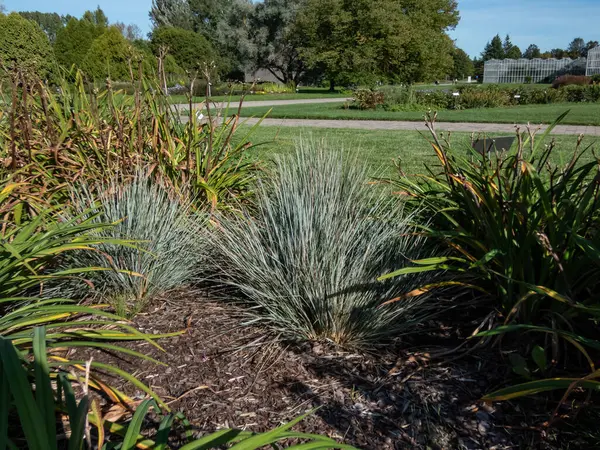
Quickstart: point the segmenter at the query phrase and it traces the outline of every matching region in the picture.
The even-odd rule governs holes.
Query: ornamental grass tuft
[[[171,195],[160,185],[140,173],[133,180],[122,182],[114,179],[102,189],[93,190],[83,185],[74,196],[74,208],[79,215],[91,209],[96,214],[91,220],[100,223],[111,223],[115,225],[100,232],[104,238],[125,239],[133,241],[132,245],[113,245],[109,243],[99,245],[96,252],[72,252],[65,262],[67,266],[80,267],[107,267],[115,270],[98,271],[87,275],[85,282],[69,283],[63,288],[69,296],[82,298],[90,295],[103,301],[109,301],[121,315],[132,315],[142,310],[147,303],[159,295],[187,284],[193,279],[202,257],[200,241],[201,220],[198,215],[190,213],[190,205],[182,201],[179,196]],[[91,191],[101,191],[96,196]]]
[[[409,275],[379,283],[376,278],[398,265],[403,266],[410,260],[426,257],[427,247],[423,238],[416,236],[401,205],[379,186],[369,185],[366,166],[357,157],[334,151],[323,143],[299,143],[295,153],[276,159],[272,175],[258,183],[255,209],[240,215],[217,215],[215,231],[211,237],[215,246],[214,257],[220,282],[235,289],[237,299],[247,306],[250,315],[286,339],[328,341],[346,347],[368,348],[388,343],[399,336],[416,331],[416,326],[431,314],[430,299],[427,295],[388,305],[384,303],[419,285],[423,285],[431,275]]]

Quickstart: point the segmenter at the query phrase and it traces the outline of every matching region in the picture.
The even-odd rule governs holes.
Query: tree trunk
[[[335,90],[335,81],[332,79],[330,79],[330,85],[329,90],[330,92],[334,92]]]

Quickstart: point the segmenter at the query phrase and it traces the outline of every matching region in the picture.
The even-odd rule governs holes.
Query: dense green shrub
[[[562,102],[566,101],[565,90],[561,89],[517,89],[512,92],[512,96],[519,95],[521,98],[516,99],[518,104],[524,105],[533,104],[548,104]]]
[[[185,70],[201,70],[205,67],[219,66],[221,63],[220,58],[211,44],[203,35],[187,30],[171,27],[161,27],[153,31],[151,41],[151,47],[157,56],[161,47],[167,47],[169,53],[174,57],[176,64]]]
[[[576,85],[565,86],[563,89],[566,101],[571,102],[596,102],[600,101],[600,85],[590,85],[586,86]]]
[[[133,181],[123,182],[116,179],[104,186],[97,195],[98,203],[92,223],[115,223],[113,227],[98,233],[103,239],[136,240],[135,246],[103,244],[97,247],[97,252],[72,252],[64,263],[65,267],[107,267],[115,270],[95,272],[87,277],[94,287],[90,292],[89,283],[65,284],[60,291],[70,297],[83,298],[91,295],[104,301],[108,300],[121,315],[132,315],[142,310],[144,306],[156,296],[190,282],[198,270],[198,264],[202,258],[202,247],[199,242],[200,226],[190,215],[190,206],[171,196],[160,186],[140,174]],[[96,196],[85,186],[80,186],[74,194],[74,206],[77,214],[84,214],[96,201]]]
[[[511,97],[508,91],[493,85],[482,88],[464,89],[459,92],[460,94],[455,100],[455,107],[459,109],[486,108],[491,108],[510,105],[511,101]]]
[[[388,86],[383,86],[377,89],[377,91],[383,94],[384,98],[383,108],[389,111],[402,109],[406,110],[416,106],[417,100],[414,89],[411,85],[390,85]]]
[[[53,50],[46,35],[37,24],[16,13],[6,15],[0,14],[0,63],[10,70],[18,69],[30,75],[36,75],[45,79],[56,67],[56,62]]]
[[[270,82],[268,83],[263,83],[257,84],[254,88],[255,93],[265,94],[280,93],[294,93],[294,88],[290,85],[286,85],[279,83],[274,83]]]
[[[56,40],[54,45],[57,61],[62,65],[69,69],[74,65],[78,68],[80,68],[94,40],[98,37],[103,34],[106,29],[105,26],[98,25],[88,20],[71,18],[66,25],[57,32]]]
[[[417,91],[415,95],[417,104],[421,105],[428,108],[441,109],[448,109],[453,105],[455,101],[454,96],[449,96],[446,92],[439,90],[434,90],[430,91]]]
[[[93,41],[82,62],[81,67],[88,77],[95,80],[103,80],[107,78],[123,81],[131,78],[129,62],[132,61],[132,66],[137,73],[137,65],[134,60],[141,58],[141,54],[135,49],[130,44],[123,36],[117,27],[111,26],[101,35]]]
[[[216,263],[219,281],[236,289],[242,302],[249,306],[248,313],[283,337],[298,340],[326,340],[344,346],[366,347],[384,344],[404,333],[415,332],[418,325],[431,311],[426,294],[415,301],[408,300],[390,307],[383,303],[424,281],[420,275],[409,275],[384,283],[377,283],[376,278],[397,264],[404,265],[410,259],[426,255],[423,240],[411,233],[409,218],[385,192],[368,185],[365,167],[356,158],[344,157],[321,144],[316,148],[298,147],[296,154],[277,159],[273,176],[258,187],[256,209],[250,216],[217,216],[218,224],[211,238],[215,244]]]

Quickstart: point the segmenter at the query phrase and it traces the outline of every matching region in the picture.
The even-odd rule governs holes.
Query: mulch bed
[[[375,355],[364,355],[342,352],[322,343],[298,345],[282,343],[258,327],[243,324],[243,313],[235,306],[209,301],[200,293],[180,292],[169,295],[152,305],[147,313],[137,315],[133,323],[143,332],[154,334],[185,330],[183,335],[158,341],[165,351],[160,351],[146,342],[132,342],[124,345],[166,363],[167,367],[136,359],[94,352],[94,360],[110,362],[133,374],[148,385],[175,410],[182,411],[200,435],[222,428],[237,428],[255,431],[266,431],[318,407],[317,411],[295,428],[299,431],[323,434],[366,450],[409,449],[460,449],[560,448],[553,437],[541,428],[532,426],[548,418],[548,410],[540,411],[540,417],[526,416],[519,404],[484,405],[479,400],[483,394],[500,386],[506,375],[506,365],[500,365],[497,352],[490,352],[489,359],[466,357],[441,363],[430,361],[428,351],[405,342],[404,349]],[[113,379],[111,383],[140,400],[144,396],[130,386]]]

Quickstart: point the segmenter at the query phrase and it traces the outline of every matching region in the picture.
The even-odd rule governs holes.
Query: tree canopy
[[[481,55],[482,59],[486,61],[493,59],[504,59],[505,57],[504,45],[500,36],[501,35],[495,35],[491,41],[487,43]]]
[[[58,31],[64,27],[65,23],[64,17],[63,17],[56,13],[44,13],[37,11],[29,11],[27,12],[19,12],[20,15],[37,23],[46,34],[51,43],[54,44]]]
[[[203,36],[192,31],[179,28],[169,27],[162,27],[154,30],[152,35],[151,46],[155,54],[158,54],[159,49],[164,46],[168,48],[169,54],[173,56],[177,65],[186,70],[195,70],[202,69],[203,65],[219,64],[219,59],[214,49],[209,41]]]
[[[89,50],[92,45],[93,41],[104,33],[106,29],[105,25],[97,23],[94,15],[90,13],[87,19],[83,18],[81,19],[71,18],[65,27],[59,30],[54,47],[57,57],[58,62],[65,67],[69,68],[74,65],[80,68]]]
[[[453,53],[453,68],[451,74],[450,74],[453,79],[463,79],[474,74],[474,66],[473,62],[466,52],[460,48],[456,48]]]
[[[140,28],[135,24],[126,24],[122,22],[114,22],[113,26],[117,27],[122,34],[126,39],[130,41],[134,41],[142,39],[142,32]]]
[[[445,31],[457,24],[459,19],[456,2],[452,0],[411,0],[400,2],[393,0],[306,0],[298,16],[299,32],[305,36],[307,41],[300,49],[300,54],[310,66],[322,66],[331,81],[341,83],[372,83],[385,80],[409,82],[440,77],[451,71],[453,44]]]
[[[583,56],[587,57],[588,56],[588,52],[594,48],[600,46],[600,43],[597,41],[588,41],[585,47]]]
[[[50,75],[56,64],[53,50],[47,36],[36,23],[16,13],[5,15],[0,13],[0,63],[4,65],[9,69],[17,69],[29,74],[36,74],[44,78]]]
[[[529,59],[541,58],[541,52],[540,48],[536,45],[535,44],[531,44],[525,51],[523,54],[523,57]]]
[[[103,10],[98,6],[97,9],[93,11],[86,11],[82,17],[82,19],[102,28],[106,28],[109,23],[108,19]]]
[[[205,36],[219,53],[223,67],[232,76],[236,73],[247,71],[252,66],[252,62],[255,58],[256,48],[249,35],[249,24],[255,7],[251,0],[189,0],[190,7],[194,21],[195,30]]]
[[[306,66],[300,57],[298,49],[303,45],[302,35],[296,28],[296,18],[303,0],[265,0],[257,4],[251,17],[250,31],[252,40],[256,49],[256,56],[253,68],[257,69],[261,68],[269,70],[278,80],[285,84],[289,83],[298,84],[305,73]]]
[[[154,28],[166,27],[168,26],[180,28],[193,31],[192,13],[187,0],[153,0],[149,15]]]
[[[498,34],[491,41],[487,43],[481,55],[483,60],[508,58],[511,59],[525,58],[530,59],[540,58],[544,59],[553,58],[561,59],[567,57],[575,59],[582,57],[587,57],[589,50],[598,46],[598,41],[591,41],[585,42],[583,38],[579,37],[572,40],[566,49],[560,48],[554,48],[548,51],[542,52],[539,46],[535,44],[529,45],[525,51],[521,55],[521,49],[512,43],[508,34],[503,42]]]
[[[504,58],[513,59],[518,59],[522,57],[522,53],[519,47],[513,44],[509,35],[506,35],[503,45]]]
[[[579,58],[586,55],[586,44],[583,38],[579,37],[572,40],[567,49],[568,56],[574,59]]]
[[[125,80],[130,78],[129,65],[129,61],[139,54],[123,36],[120,30],[116,26],[107,27],[103,34],[94,40],[82,63],[82,69],[91,79],[104,79],[108,77],[114,80]]]

